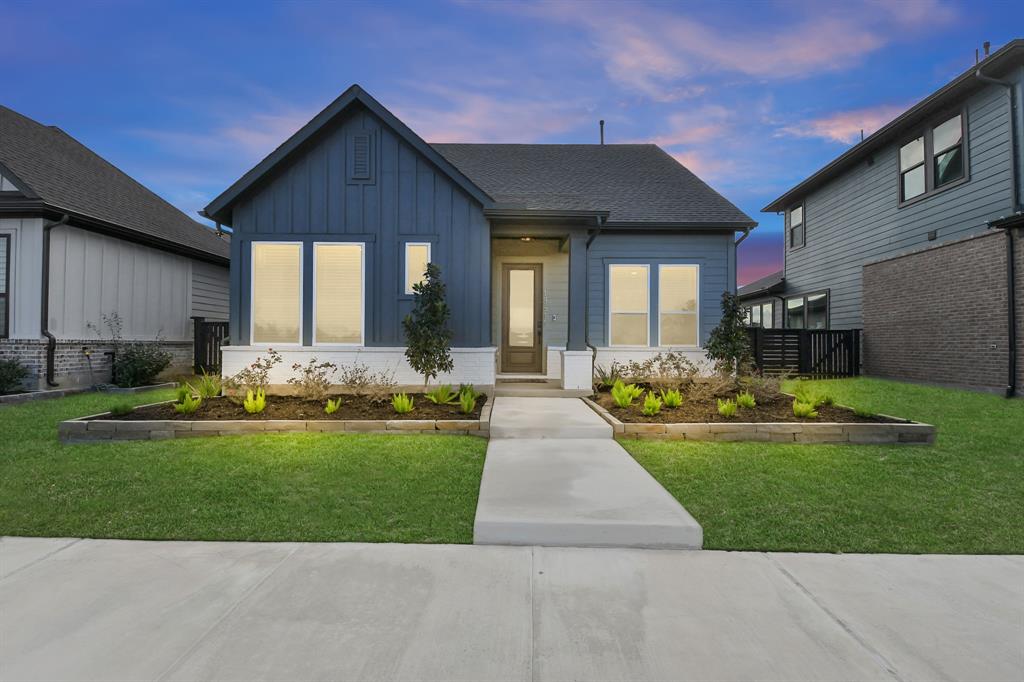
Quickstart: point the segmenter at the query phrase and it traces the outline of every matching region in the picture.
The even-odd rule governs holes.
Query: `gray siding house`
[[[1020,215],[1024,153],[1021,145],[1024,42],[1016,39],[968,70],[766,206],[763,211],[785,214],[785,271],[739,289],[751,323],[790,328],[864,329],[864,371],[878,375],[997,387],[1011,385],[1007,366],[1014,352],[1014,322],[1008,321],[1013,299],[1005,283],[969,297],[947,297],[943,305],[928,298],[947,290],[939,282],[959,281],[954,290],[969,292],[983,270],[1000,272],[1000,282],[1005,282],[1008,260],[1002,247],[966,262],[951,245],[998,233],[1001,245],[1015,234],[1001,220]],[[928,274],[936,286],[916,287],[925,274],[910,255],[945,247],[950,263],[941,271]],[[875,265],[902,258],[895,270],[903,277],[886,277],[884,286],[872,286]],[[927,293],[911,298],[899,295],[910,288]],[[952,362],[955,357],[973,358],[963,363]]]
[[[104,344],[103,316],[118,313],[125,341],[161,342],[175,355],[174,369],[189,370],[192,357],[192,315],[225,320],[228,312],[228,240],[213,230],[194,221],[56,127],[44,125],[0,105],[0,358],[14,358],[31,370],[26,389],[69,387],[105,382],[110,380],[109,344]]]
[[[284,385],[291,364],[311,357],[393,371],[399,383],[416,384],[422,380],[405,363],[401,321],[412,307],[412,284],[420,280],[427,261],[440,265],[452,313],[454,371],[438,381],[490,386],[500,377],[547,379],[569,389],[590,388],[593,363],[648,356],[669,348],[701,359],[703,343],[718,320],[721,293],[735,290],[736,233],[749,231],[756,223],[655,145],[428,144],[358,86],[353,86],[204,209],[209,219],[232,227],[230,345],[223,348],[223,373],[232,374],[271,347],[287,356],[271,382]]]

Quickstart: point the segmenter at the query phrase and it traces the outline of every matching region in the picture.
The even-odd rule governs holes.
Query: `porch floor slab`
[[[577,389],[563,389],[558,380],[544,381],[525,381],[499,380],[494,387],[494,396],[499,397],[578,398],[592,395],[593,390]]]
[[[698,549],[702,547],[702,528],[677,501],[612,439],[493,439],[488,447],[474,526],[474,544],[665,548]]]

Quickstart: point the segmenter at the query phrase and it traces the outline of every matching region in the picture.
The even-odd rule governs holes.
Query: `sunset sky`
[[[353,83],[360,84],[429,142],[597,142],[598,119],[606,119],[608,142],[656,142],[761,223],[740,249],[740,285],[782,267],[781,218],[759,209],[858,140],[974,63],[974,52],[988,39],[995,48],[1024,31],[1024,2],[858,1],[830,3],[375,2],[61,3],[0,1],[0,103],[44,123],[59,126],[191,215]]]

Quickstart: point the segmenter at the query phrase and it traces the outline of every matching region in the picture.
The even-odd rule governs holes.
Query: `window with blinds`
[[[314,344],[327,344],[363,345],[364,337],[364,243],[316,243],[314,247]]]
[[[252,323],[252,343],[265,344],[301,344],[302,278],[302,246],[298,243],[268,242],[253,242],[252,247],[252,301],[251,305]]]
[[[609,342],[611,346],[646,346],[649,342],[649,269],[647,265],[609,265]]]
[[[698,324],[698,291],[699,269],[696,265],[673,265],[659,265],[658,301],[659,305],[659,344],[663,346],[697,346],[699,333]]]
[[[405,278],[404,293],[408,295],[414,294],[413,285],[424,281],[426,268],[430,260],[431,243],[416,243],[408,242],[405,246]]]

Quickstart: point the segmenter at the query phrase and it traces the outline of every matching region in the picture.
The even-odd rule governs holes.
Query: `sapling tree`
[[[720,322],[711,333],[706,348],[706,357],[714,362],[716,370],[725,374],[738,374],[750,368],[753,359],[743,311],[736,296],[724,291],[721,302],[722,316]]]
[[[413,285],[414,301],[412,312],[404,318],[403,323],[407,346],[405,355],[411,367],[418,373],[424,375],[424,386],[443,372],[451,372],[454,366],[450,350],[451,332],[448,326],[450,311],[446,301],[446,287],[441,278],[440,268],[435,263],[428,263],[423,281]]]

